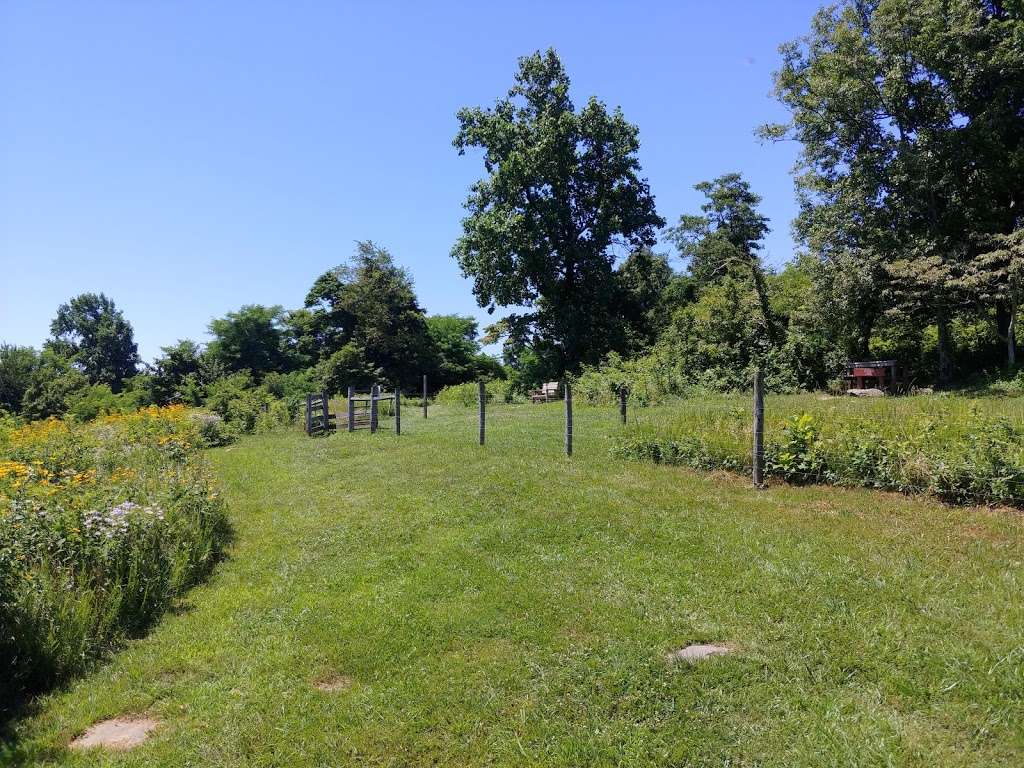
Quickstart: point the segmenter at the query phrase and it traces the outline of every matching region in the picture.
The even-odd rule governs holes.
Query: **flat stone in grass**
[[[686,662],[691,664],[713,656],[731,653],[733,649],[726,646],[711,644],[692,644],[683,648],[670,652],[667,656],[667,661],[670,663]]]
[[[121,751],[130,749],[144,742],[152,731],[159,726],[159,721],[148,717],[119,717],[102,721],[92,726],[69,744],[72,749],[82,750],[100,747],[110,750]]]
[[[353,681],[350,677],[343,675],[333,675],[319,679],[314,683],[314,687],[318,690],[328,693],[333,693],[346,690],[351,687]]]

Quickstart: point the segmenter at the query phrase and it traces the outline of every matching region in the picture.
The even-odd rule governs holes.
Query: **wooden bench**
[[[559,382],[548,382],[542,384],[541,388],[534,390],[530,392],[530,398],[532,403],[543,402],[547,402],[552,400],[556,400],[560,398],[559,392],[560,386]]]

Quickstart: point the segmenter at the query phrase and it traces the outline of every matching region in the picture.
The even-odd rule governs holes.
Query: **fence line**
[[[771,434],[766,436],[766,398],[763,372],[753,374],[752,401],[681,401],[679,412],[653,413],[654,419],[633,418],[640,430],[623,433],[611,427],[613,423],[628,426],[629,388],[618,387],[610,404],[582,411],[585,435],[597,423],[602,424],[596,438],[621,456],[649,457],[656,461],[702,469],[722,468],[741,473],[748,472],[753,487],[764,488],[771,479],[794,483],[816,483],[928,495],[948,501],[1021,504],[1024,497],[1024,468],[1014,465],[982,475],[964,475],[971,467],[943,466],[941,455],[921,454],[927,461],[938,461],[938,476],[916,477],[908,469],[915,462],[914,430],[922,425],[947,439],[968,439],[979,434],[999,445],[999,436],[981,432],[982,426],[971,423],[946,427],[941,409],[926,409],[903,423],[891,423],[900,414],[892,408],[870,404],[861,409],[838,402],[833,413],[869,436],[878,433],[880,440],[911,440],[909,452],[892,456],[893,470],[875,468],[873,454],[865,457],[866,464],[845,455],[847,431],[823,439],[813,462],[801,464],[790,458],[791,451],[800,451],[802,421],[778,418],[771,423]],[[534,439],[536,425],[551,424],[550,413],[524,417],[531,408],[519,407],[488,409],[486,382],[477,381],[477,425],[479,446],[486,446],[487,418],[499,426],[492,436],[503,442],[509,425],[523,424],[518,439],[530,429],[529,445]],[[348,431],[368,427],[372,433],[381,430],[381,401],[394,400],[395,435],[402,435],[400,386],[385,395],[380,385],[374,385],[367,397],[360,398],[353,387],[348,387]],[[306,395],[305,430],[310,435],[326,435],[336,428],[325,391]],[[562,381],[564,419],[563,448],[566,457],[573,456],[577,428],[572,381]],[[588,414],[605,412],[607,417],[593,423]],[[423,401],[423,418],[428,416],[429,391]],[[366,402],[364,423],[356,404]],[[606,406],[617,404],[618,417]],[[556,439],[557,432],[548,431],[546,439]],[[805,412],[783,410],[779,416]]]

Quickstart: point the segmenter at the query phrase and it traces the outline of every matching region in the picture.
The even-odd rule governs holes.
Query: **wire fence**
[[[452,405],[438,410],[418,393],[405,392],[398,401],[380,401],[380,430],[395,429],[395,404],[400,406],[401,429],[415,431],[417,419],[441,418],[442,423],[433,425],[482,444],[514,445],[525,451],[572,454],[578,450],[707,470],[722,469],[749,475],[754,485],[781,481],[800,484],[821,483],[930,494],[956,503],[1024,505],[1024,401],[980,403],[963,398],[944,397],[864,399],[813,394],[764,396],[761,451],[755,444],[757,417],[756,398],[749,393],[678,400],[668,405],[639,408],[616,395],[596,404],[584,402],[508,403],[485,399],[483,408]],[[338,416],[338,429],[345,429],[347,398],[331,398],[330,407]]]

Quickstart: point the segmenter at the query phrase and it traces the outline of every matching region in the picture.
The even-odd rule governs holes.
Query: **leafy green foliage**
[[[253,304],[244,306],[235,312],[229,312],[225,317],[212,320],[209,325],[209,329],[214,338],[207,351],[210,357],[223,365],[228,372],[248,371],[258,380],[270,372],[287,370],[292,365],[287,352],[283,327],[284,311],[280,306],[267,307]],[[189,351],[179,345],[178,351],[184,362]]]
[[[477,382],[463,382],[465,383],[445,387],[436,394],[435,401],[440,404],[467,407],[474,406],[479,403],[479,386]],[[509,381],[498,379],[493,379],[485,382],[485,393],[488,402],[512,403],[518,399]]]
[[[1015,6],[971,0],[889,0],[885,2],[847,1],[820,10],[807,37],[783,47],[784,64],[776,76],[776,94],[791,112],[790,123],[765,128],[766,136],[796,138],[802,146],[797,182],[802,204],[796,232],[824,260],[863,260],[867,267],[857,277],[868,291],[886,290],[886,308],[901,321],[936,323],[938,382],[948,385],[953,375],[951,321],[966,302],[983,298],[972,284],[969,262],[987,236],[1008,234],[1019,227],[1024,191],[1019,181],[1024,175],[1024,20]],[[856,321],[862,339],[881,307],[869,300]]]
[[[326,391],[330,393],[345,394],[349,386],[360,388],[368,387],[382,378],[382,370],[372,367],[367,360],[362,348],[353,342],[349,342],[317,365],[315,369],[315,377],[318,391]]]
[[[8,501],[0,511],[0,654],[6,660],[0,668],[0,687],[6,692],[0,708],[14,704],[17,694],[45,689],[83,670],[123,640],[141,634],[167,609],[171,600],[204,576],[218,559],[229,535],[225,511],[196,452],[203,444],[195,423],[183,408],[148,410],[82,427],[49,420],[17,428],[0,428],[0,494]]]
[[[765,456],[767,474],[795,483],[824,483],[930,494],[954,503],[1000,503],[1024,506],[1024,430],[1019,429],[1020,403],[988,399],[922,396],[873,403],[851,398],[818,399],[803,395],[768,399],[766,406],[767,419]],[[750,471],[751,421],[749,399],[703,397],[674,402],[656,421],[654,416],[638,416],[636,425],[615,444],[616,455],[698,468]]]
[[[511,314],[502,327],[514,355],[527,346],[544,361],[545,375],[553,378],[584,363],[596,363],[610,348],[615,329],[611,311],[618,295],[613,246],[622,244],[634,249],[653,246],[657,227],[662,226],[646,181],[640,177],[638,132],[617,109],[612,113],[594,97],[578,112],[569,96],[569,79],[555,51],[521,57],[514,87],[491,109],[465,108],[458,112],[460,128],[454,142],[460,154],[470,149],[482,149],[486,177],[473,184],[467,201],[463,232],[452,252],[464,274],[474,280],[474,294],[482,307],[521,306],[530,310]]]
[[[64,414],[77,394],[89,387],[89,381],[86,375],[73,366],[68,358],[47,347],[40,356],[39,363],[33,371],[31,380],[23,397],[21,414],[30,419],[40,419]]]
[[[301,348],[315,349],[319,360],[326,360],[351,345],[345,359],[354,365],[356,349],[369,370],[378,370],[385,381],[411,387],[430,365],[431,348],[424,314],[418,303],[409,272],[396,265],[389,251],[369,241],[358,242],[350,263],[323,274],[315,282],[306,298],[308,314],[302,322],[308,336],[300,341]]]
[[[4,344],[0,344],[0,408],[12,413],[20,410],[24,396],[32,381],[33,371],[38,363],[39,355],[33,348]]]
[[[103,294],[83,293],[60,306],[51,325],[52,338],[48,345],[57,353],[67,357],[74,366],[85,374],[91,384],[106,384],[115,392],[120,391],[123,380],[135,374],[139,360],[132,328],[114,302]]]

